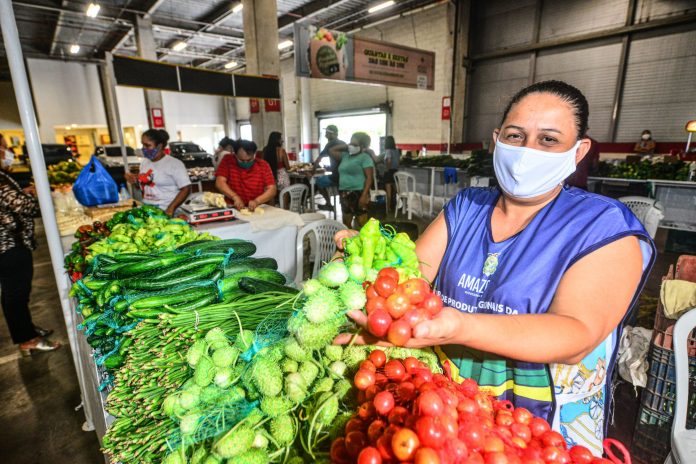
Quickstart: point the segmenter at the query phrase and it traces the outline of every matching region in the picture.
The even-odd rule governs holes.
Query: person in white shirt
[[[185,166],[182,161],[164,153],[170,136],[165,130],[149,129],[143,133],[141,140],[144,159],[141,163],[138,175],[130,173],[126,175],[128,182],[138,184],[143,194],[143,202],[160,208],[165,211],[168,215],[172,216],[176,210],[186,199],[191,191],[191,183]]]

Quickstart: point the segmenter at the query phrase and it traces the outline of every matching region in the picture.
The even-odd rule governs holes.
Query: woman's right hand
[[[133,184],[137,182],[137,175],[129,172],[125,174],[125,178],[128,183]]]
[[[359,232],[355,230],[341,230],[336,233],[334,237],[334,241],[338,250],[343,250],[343,246],[344,240],[352,237],[359,234]]]
[[[240,211],[245,208],[245,204],[244,203],[240,197],[236,197],[233,201],[234,207],[239,211]]]

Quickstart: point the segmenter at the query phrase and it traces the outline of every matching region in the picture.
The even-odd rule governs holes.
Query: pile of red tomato
[[[564,438],[557,432],[553,431],[545,420],[534,416],[526,409],[513,407],[509,401],[500,401],[479,390],[478,385],[470,379],[458,384],[442,374],[434,374],[422,363],[415,358],[387,360],[384,351],[374,350],[361,365],[353,379],[358,391],[359,410],[345,426],[345,435],[334,440],[330,452],[331,461],[340,464],[374,464],[404,462],[419,464],[612,464],[610,460],[594,457],[587,448],[578,445],[568,449]]]
[[[385,338],[391,343],[397,346],[404,346],[411,337],[413,327],[420,322],[431,318],[440,312],[443,306],[441,298],[431,291],[430,285],[424,279],[413,278],[399,284],[399,274],[395,268],[383,268],[379,273],[374,283],[366,287],[367,302],[365,307],[367,312],[367,328],[370,333],[380,338]]]

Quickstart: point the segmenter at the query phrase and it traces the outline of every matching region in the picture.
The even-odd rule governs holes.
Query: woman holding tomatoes
[[[636,217],[620,202],[563,185],[592,144],[587,136],[589,105],[579,90],[561,81],[547,81],[531,85],[515,94],[505,109],[500,128],[493,130],[494,166],[500,188],[466,188],[451,200],[419,239],[416,248],[423,276],[432,281],[445,306],[433,319],[415,324],[408,347],[434,347],[454,379],[472,378],[488,391],[549,421],[569,445],[582,444],[600,456],[610,402],[609,384],[620,338],[622,321],[640,292],[654,261],[654,244]],[[361,325],[366,325],[366,316],[358,312],[349,314]],[[373,342],[363,335],[358,341]],[[346,235],[338,233],[337,243]],[[343,335],[336,342],[346,342]]]

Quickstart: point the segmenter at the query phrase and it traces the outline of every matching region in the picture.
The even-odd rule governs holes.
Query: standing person
[[[603,439],[610,421],[607,416],[612,404],[611,384],[624,318],[643,288],[655,259],[655,247],[647,232],[630,210],[621,202],[562,184],[591,147],[586,135],[589,107],[584,95],[576,88],[560,81],[541,81],[519,91],[506,106],[499,128],[493,130],[494,167],[500,188],[464,188],[451,200],[415,244],[424,277],[433,282],[446,307],[431,320],[416,324],[408,347],[433,346],[456,380],[472,378],[492,394],[547,420],[569,445],[580,444],[601,456]],[[347,313],[362,325],[367,317],[356,311]],[[352,343],[371,341],[361,334]],[[352,341],[343,333],[336,342]],[[336,236],[338,243],[348,232]]]
[[[655,153],[656,145],[655,141],[652,138],[650,130],[647,129],[642,132],[641,136],[641,140],[635,144],[634,148],[634,152],[638,154],[648,155],[652,155]]]
[[[598,146],[598,142],[590,137],[587,138],[591,141],[591,145],[586,155],[576,166],[576,170],[566,181],[567,185],[583,189],[587,191],[588,189],[588,179],[589,173],[597,170],[599,163],[599,157],[600,155]]]
[[[142,190],[144,203],[156,206],[165,211],[169,216],[173,216],[176,210],[186,199],[191,191],[191,183],[184,163],[180,160],[165,154],[165,150],[170,136],[166,131],[157,129],[149,129],[143,133],[141,139],[143,156],[146,158],[141,162],[139,174],[137,175],[130,173],[126,174],[126,178],[129,183],[137,183]]]
[[[234,155],[236,148],[236,142],[232,139],[228,137],[225,137],[220,140],[218,147],[215,152],[215,159],[214,161],[216,170],[222,159],[227,155]]]
[[[340,161],[330,155],[330,150],[336,146],[346,146],[344,142],[338,138],[338,128],[334,125],[328,125],[325,130],[325,136],[327,143],[313,164],[315,169],[320,166],[321,162],[325,157],[329,156],[331,176],[323,176],[316,179],[316,184],[325,200],[325,204],[317,206],[319,209],[331,211],[332,209],[330,198],[329,188],[334,187],[338,187],[339,181],[339,167]]]
[[[216,172],[216,189],[225,196],[228,200],[237,210],[247,209],[253,212],[259,205],[271,202],[275,197],[277,193],[276,183],[269,165],[265,160],[255,158],[257,147],[253,141],[239,140],[237,144],[237,149],[235,155],[228,155],[223,158]]]
[[[37,352],[52,351],[61,347],[60,343],[48,341],[47,337],[53,332],[34,326],[29,309],[29,304],[33,275],[33,261],[32,252],[36,247],[34,235],[34,216],[38,211],[38,203],[34,196],[33,186],[23,190],[9,174],[14,160],[14,153],[9,150],[2,135],[0,136],[0,302],[13,342],[17,344],[22,355],[27,356]]]
[[[393,136],[387,136],[385,139],[385,171],[384,180],[386,196],[387,209],[391,211],[395,192],[395,181],[394,174],[398,171],[400,164],[401,151],[396,146],[395,140]]]
[[[349,145],[335,145],[330,151],[331,157],[339,162],[339,188],[344,225],[351,228],[354,217],[360,226],[364,225],[367,221],[367,216],[370,199],[369,191],[373,184],[373,178],[375,169],[373,159],[367,151],[371,141],[369,135],[363,132],[357,132],[352,135]]]
[[[290,179],[288,174],[289,164],[287,153],[283,147],[284,142],[282,138],[282,133],[274,131],[270,133],[267,144],[263,150],[263,159],[267,162],[270,167],[277,186],[278,192],[290,185]]]

